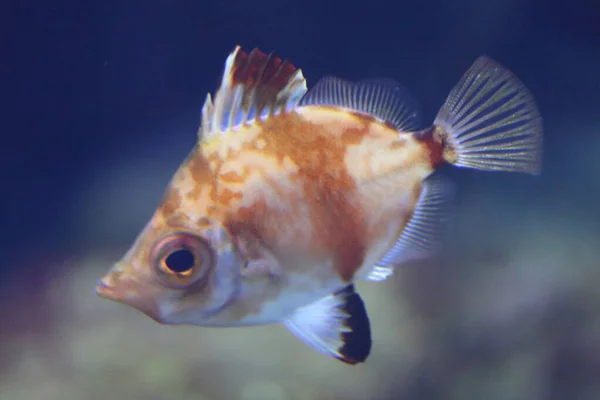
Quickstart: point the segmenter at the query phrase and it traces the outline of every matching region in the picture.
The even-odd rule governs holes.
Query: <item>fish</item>
[[[234,327],[281,324],[313,349],[349,365],[365,362],[372,350],[371,325],[365,304],[355,287],[358,282],[382,282],[408,261],[427,258],[439,250],[454,193],[454,183],[437,173],[444,165],[489,172],[511,172],[536,176],[542,173],[543,126],[541,116],[531,93],[513,73],[487,56],[478,57],[453,88],[431,124],[421,125],[418,104],[404,86],[392,79],[369,79],[355,82],[332,76],[324,76],[309,89],[301,69],[288,60],[256,48],[248,52],[237,45],[226,59],[221,80],[213,98],[208,92],[201,113],[201,120],[192,149],[172,176],[154,212],[128,250],[96,284],[97,295],[136,309],[161,324],[215,327]]]

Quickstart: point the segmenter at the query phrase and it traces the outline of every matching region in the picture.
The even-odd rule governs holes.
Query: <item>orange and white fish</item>
[[[238,45],[226,60],[222,81],[213,99],[207,95],[196,145],[173,176],[156,211],[130,249],[99,283],[96,292],[102,297],[132,306],[160,323],[211,326],[238,326],[280,323],[317,350],[351,364],[366,360],[372,345],[368,315],[353,283],[360,280],[381,281],[391,275],[396,267],[411,259],[426,257],[434,247],[452,187],[430,174],[445,164],[487,171],[509,171],[534,174],[541,173],[542,133],[541,117],[530,93],[512,73],[488,58],[479,57],[455,86],[430,127],[418,131],[416,110],[410,97],[392,80],[374,80],[352,83],[328,76],[308,90],[301,70],[274,55],[267,55],[257,49],[246,54]]]

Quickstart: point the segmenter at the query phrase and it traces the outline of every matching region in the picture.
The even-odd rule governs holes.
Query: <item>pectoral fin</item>
[[[354,286],[350,285],[344,289],[325,297],[313,303],[296,310],[292,316],[284,321],[285,326],[299,338],[317,350],[325,354],[336,358],[348,364],[354,364],[365,361],[370,352],[372,343],[369,319],[363,302],[359,294],[354,291]]]

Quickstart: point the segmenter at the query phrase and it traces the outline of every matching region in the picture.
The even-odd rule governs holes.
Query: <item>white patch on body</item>
[[[349,173],[355,180],[360,203],[367,216],[367,236],[369,240],[364,262],[355,275],[355,280],[364,279],[378,261],[389,251],[400,235],[400,231],[412,214],[415,204],[415,189],[431,172],[431,167],[423,161],[421,154],[422,149],[411,137],[406,137],[404,146],[394,149],[388,147],[392,140],[377,138],[370,139],[366,138],[359,144],[348,148],[345,161]]]
[[[300,307],[306,306],[322,298],[343,288],[347,285],[341,281],[333,269],[333,263],[329,262],[325,264],[308,266],[304,270],[310,273],[287,273],[282,281],[283,287],[278,297],[271,298],[265,301],[261,306],[261,312],[258,314],[253,314],[241,320],[240,323],[280,322],[294,313]],[[322,279],[309,272],[318,269],[321,275],[329,275],[328,279]],[[253,290],[249,286],[246,290]]]

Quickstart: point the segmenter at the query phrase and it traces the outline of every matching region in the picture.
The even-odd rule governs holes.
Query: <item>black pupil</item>
[[[188,271],[194,267],[195,262],[194,255],[189,250],[185,249],[180,249],[171,253],[165,260],[166,266],[171,270],[177,273],[182,273]]]

